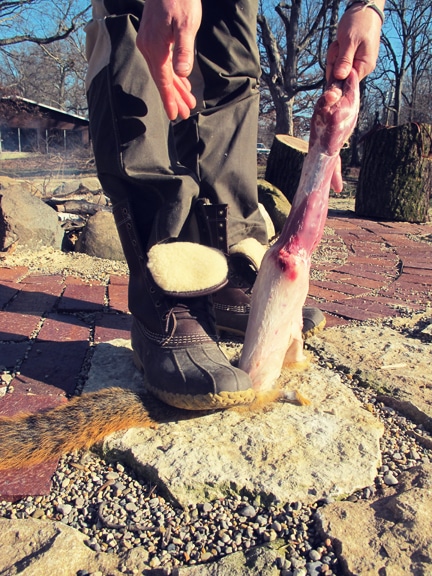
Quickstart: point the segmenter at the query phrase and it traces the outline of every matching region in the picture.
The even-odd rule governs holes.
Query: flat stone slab
[[[400,485],[393,489],[388,489],[386,497],[371,502],[361,501],[355,503],[346,501],[333,503],[321,509],[318,513],[318,524],[324,537],[330,537],[345,573],[366,576],[376,576],[382,574],[393,576],[408,574],[426,576],[432,574],[432,531],[431,510],[432,466],[429,464],[412,468],[400,475]]]
[[[137,468],[146,478],[158,483],[175,502],[183,506],[224,497],[232,492],[264,496],[287,502],[299,501],[306,503],[325,497],[341,497],[373,483],[381,459],[379,442],[384,426],[372,415],[364,409],[349,388],[342,384],[339,375],[313,364],[304,372],[286,372],[281,376],[288,389],[295,389],[311,401],[309,406],[301,406],[285,402],[277,402],[257,411],[245,409],[200,413],[170,410],[170,421],[158,424],[157,429],[133,429],[113,435],[105,441],[103,450]],[[141,390],[141,377],[133,366],[129,340],[116,340],[97,345],[85,391],[92,391],[108,385]]]
[[[155,576],[168,573],[163,569],[151,569],[148,563],[149,554],[144,546],[137,546],[120,556],[113,553],[96,553],[85,544],[87,537],[75,529],[60,522],[47,521],[31,519],[21,520],[12,520],[0,518],[0,528],[2,536],[2,545],[0,549],[0,571],[1,575],[45,576],[49,575],[74,576],[78,574],[89,574],[101,576],[122,576],[126,572],[130,574],[151,574]],[[173,576],[231,576],[247,574],[251,576],[280,576],[280,571],[277,567],[277,561],[285,558],[285,547],[282,541],[255,547],[245,552],[239,552],[228,555],[215,562],[193,566],[180,566],[169,573]]]
[[[400,331],[394,328],[370,325],[358,327],[348,326],[333,328],[308,341],[308,345],[326,359],[339,367],[345,368],[379,393],[379,399],[385,400],[386,404],[399,410],[415,422],[424,426],[427,431],[432,432],[432,343],[408,335],[404,330]],[[412,328],[413,321],[408,319],[395,320],[398,328]],[[429,335],[430,325],[422,330],[426,340]]]

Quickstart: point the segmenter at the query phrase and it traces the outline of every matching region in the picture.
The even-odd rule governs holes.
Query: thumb
[[[333,66],[333,75],[335,79],[342,80],[346,79],[352,69],[355,55],[355,51],[352,45],[345,47],[341,44],[339,44],[339,50]]]
[[[187,77],[191,73],[194,60],[194,37],[188,38],[183,35],[175,43],[173,49],[173,69],[176,74],[181,77]]]

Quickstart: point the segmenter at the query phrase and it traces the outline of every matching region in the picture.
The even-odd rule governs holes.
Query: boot
[[[129,303],[133,319],[131,338],[135,363],[145,373],[144,386],[162,401],[172,406],[190,410],[202,410],[222,408],[252,402],[255,396],[249,376],[244,372],[231,365],[218,346],[211,299],[211,295],[227,282],[227,264],[224,255],[215,249],[186,242],[177,242],[158,244],[152,247],[147,254],[143,252],[128,203],[122,203],[115,206],[114,213],[120,237],[130,270]]]
[[[227,228],[227,205],[212,205],[205,199],[201,199],[196,203],[197,219],[202,240],[206,245],[216,247],[227,255],[229,268],[227,284],[213,295],[213,302],[217,328],[219,332],[226,332],[241,337],[245,335],[250,309],[252,291],[266,247],[253,238],[246,238],[228,249]],[[304,306],[302,310],[303,320],[303,327],[302,331],[304,339],[312,336],[324,329],[326,321],[325,317],[319,309],[315,307]]]

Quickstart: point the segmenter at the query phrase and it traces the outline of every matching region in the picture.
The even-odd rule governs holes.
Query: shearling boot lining
[[[247,258],[254,266],[257,271],[259,270],[262,260],[266,251],[268,247],[263,245],[254,238],[247,238],[242,240],[238,243],[230,247],[229,254],[233,256],[241,255]]]
[[[211,294],[225,285],[227,281],[228,267],[226,259],[223,253],[213,248],[189,242],[168,242],[154,245],[148,252],[148,268],[155,282],[165,293],[184,297]]]

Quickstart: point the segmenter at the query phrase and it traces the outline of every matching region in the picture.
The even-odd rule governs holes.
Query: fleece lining
[[[226,283],[228,271],[227,261],[223,253],[213,248],[190,242],[173,242],[157,244],[148,251],[148,268],[155,282],[165,293],[170,294],[194,295],[198,293],[209,294],[217,290]]]
[[[263,245],[254,238],[247,238],[242,240],[238,243],[230,247],[230,255],[241,255],[246,257],[254,266],[258,270],[259,270],[262,260],[266,251],[268,247]]]

